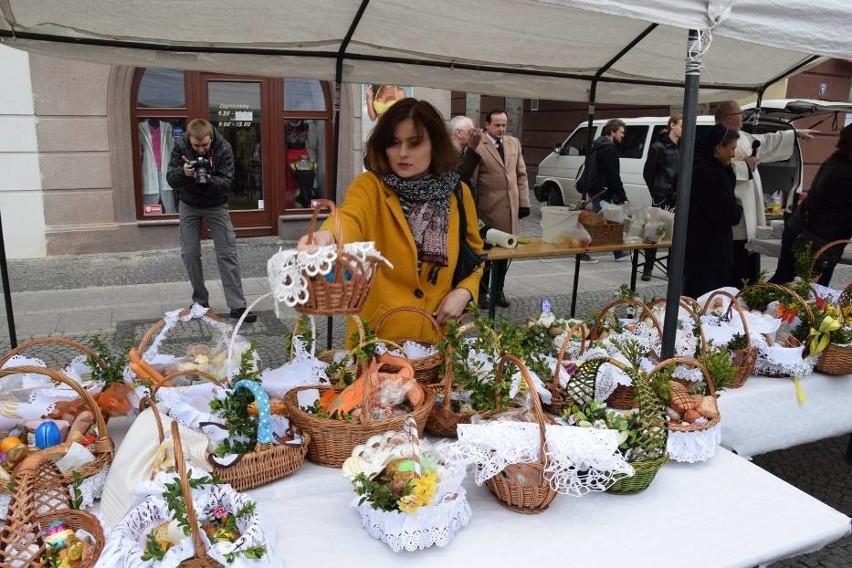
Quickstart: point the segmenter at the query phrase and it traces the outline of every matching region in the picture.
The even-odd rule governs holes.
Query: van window
[[[585,156],[587,152],[587,148],[589,131],[589,127],[582,127],[575,131],[565,142],[562,147],[562,155],[579,156]]]
[[[642,159],[647,138],[648,130],[648,126],[628,125],[625,129],[625,135],[619,147],[619,154],[621,158]]]

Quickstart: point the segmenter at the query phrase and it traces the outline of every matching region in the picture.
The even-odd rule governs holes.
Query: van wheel
[[[550,206],[564,206],[564,204],[561,192],[558,186],[552,185],[547,185],[547,204]]]

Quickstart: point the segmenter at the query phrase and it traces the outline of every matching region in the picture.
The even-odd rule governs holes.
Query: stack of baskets
[[[47,556],[50,547],[46,539],[53,524],[58,522],[72,531],[84,530],[91,538],[91,543],[85,557],[75,564],[75,568],[89,568],[95,565],[105,543],[103,530],[97,518],[92,514],[74,509],[67,478],[56,467],[49,454],[43,451],[26,458],[15,470],[15,486],[6,521],[0,533],[0,565],[7,567],[17,566],[26,567],[52,566]]]

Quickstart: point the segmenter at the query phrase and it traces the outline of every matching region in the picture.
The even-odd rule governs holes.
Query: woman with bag
[[[344,242],[373,241],[380,252],[393,264],[394,269],[380,269],[359,316],[374,324],[388,310],[401,306],[415,306],[431,314],[439,324],[460,316],[469,303],[476,300],[482,269],[479,259],[483,249],[475,206],[470,190],[455,171],[458,156],[451,142],[443,117],[430,103],[407,97],[391,106],[379,119],[366,144],[364,163],[368,171],[356,177],[350,185],[343,203],[338,210]],[[401,312],[383,324],[383,336],[436,341],[435,331],[431,324],[415,313]],[[313,236],[315,245],[334,244],[333,221],[330,217]],[[306,235],[299,242],[299,249],[308,248]]]

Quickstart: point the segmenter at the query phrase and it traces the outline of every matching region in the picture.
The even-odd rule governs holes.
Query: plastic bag
[[[671,240],[673,235],[674,217],[674,211],[670,211],[665,209],[655,207],[651,207],[646,210],[646,222],[661,222],[665,227],[665,233],[661,236],[659,240]]]
[[[624,206],[621,204],[616,205],[605,201],[600,201],[601,211],[603,218],[609,221],[619,223],[623,223],[625,218],[625,213]]]

